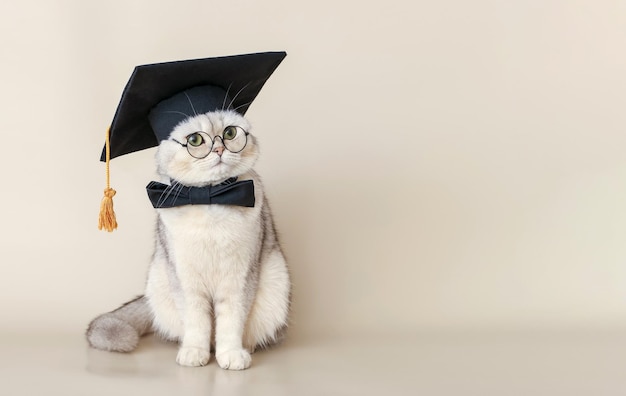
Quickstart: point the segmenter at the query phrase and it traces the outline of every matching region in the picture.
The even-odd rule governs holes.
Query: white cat
[[[236,177],[238,181],[252,180],[254,185],[254,207],[217,204],[202,204],[157,208],[156,245],[148,276],[145,294],[115,310],[95,318],[88,327],[87,338],[92,347],[104,350],[128,352],[134,349],[141,335],[153,331],[167,339],[179,341],[180,345],[176,361],[183,366],[202,366],[209,362],[213,346],[217,363],[224,369],[241,370],[249,367],[251,360],[250,354],[256,349],[274,344],[282,338],[287,327],[291,285],[287,265],[277,239],[270,211],[259,176],[252,169],[259,155],[258,145],[247,120],[236,111],[211,112],[190,117],[175,127],[169,138],[161,142],[156,153],[157,170],[163,183],[172,185],[160,199],[175,197],[182,187],[217,186]]]

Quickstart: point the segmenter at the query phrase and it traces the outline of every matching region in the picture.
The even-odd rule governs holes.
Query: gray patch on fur
[[[91,347],[102,350],[120,352],[131,352],[137,347],[139,339],[139,335],[135,329],[129,324],[109,313],[107,313],[96,318],[91,322],[87,331],[87,339]]]
[[[111,312],[103,314],[97,317],[90,323],[86,332],[86,337],[90,346],[94,348],[107,351],[124,352],[131,352],[137,347],[140,337],[150,331],[152,327],[152,315],[144,297],[140,296],[117,309]]]
[[[172,288],[173,293],[177,294],[182,293],[182,287],[180,284],[175,265],[171,259],[170,248],[168,242],[167,230],[166,229],[161,218],[160,214],[157,213],[156,242],[155,256],[159,252],[163,253],[168,273],[170,274],[169,279],[169,283]]]

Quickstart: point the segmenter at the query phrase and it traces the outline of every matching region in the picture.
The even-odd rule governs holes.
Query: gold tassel
[[[110,171],[109,167],[110,159],[110,143],[109,139],[110,129],[109,127],[106,132],[105,146],[106,158],[106,187],[104,190],[104,196],[101,202],[98,226],[99,230],[105,229],[106,231],[111,232],[118,227],[113,207],[113,197],[116,193],[116,191],[110,187]]]

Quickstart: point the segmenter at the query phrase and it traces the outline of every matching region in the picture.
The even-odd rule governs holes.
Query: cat
[[[166,194],[175,195],[182,186],[200,187],[218,185],[235,177],[240,181],[253,180],[255,205],[251,207],[215,204],[207,205],[188,205],[157,209],[156,239],[154,253],[148,271],[145,294],[108,313],[100,315],[89,324],[86,334],[89,344],[94,348],[110,351],[129,352],[135,349],[141,336],[152,331],[168,340],[179,341],[176,363],[185,366],[202,366],[209,363],[213,350],[218,364],[223,369],[240,370],[250,367],[252,351],[278,343],[285,336],[291,301],[291,285],[289,271],[275,231],[273,220],[260,178],[253,168],[259,156],[259,147],[246,118],[232,110],[218,110],[186,118],[174,128],[169,138],[159,144],[155,157],[161,182],[172,186]],[[246,134],[237,136],[248,140],[241,151],[229,149],[229,135],[237,132]],[[204,150],[209,153],[202,159],[194,150]]]

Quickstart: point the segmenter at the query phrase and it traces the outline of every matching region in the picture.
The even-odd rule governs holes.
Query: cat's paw
[[[235,370],[241,370],[246,369],[250,366],[251,362],[251,357],[249,352],[244,349],[239,349],[235,350],[231,350],[222,352],[218,355],[216,355],[216,359],[220,367],[224,369]]]
[[[191,347],[181,347],[178,352],[176,360],[179,365],[186,366],[192,366],[194,367],[207,365],[210,359],[210,351],[206,349]]]

